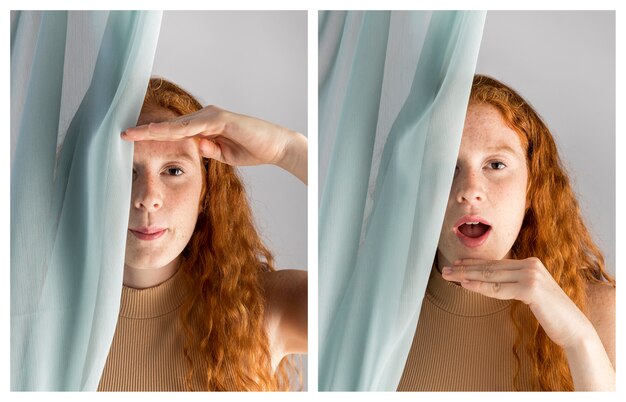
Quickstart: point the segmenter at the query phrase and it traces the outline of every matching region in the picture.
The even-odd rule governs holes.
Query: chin
[[[496,260],[501,260],[508,257],[508,252],[497,251],[491,250],[474,250],[461,254],[463,255],[457,259],[471,259]]]
[[[134,269],[149,270],[158,269],[165,266],[169,263],[164,261],[166,259],[156,258],[152,255],[143,258],[142,257],[128,258],[125,261],[125,265]]]
[[[455,260],[470,259],[497,260],[505,259],[508,254],[507,252],[503,252],[483,247],[480,247],[472,249],[464,247],[458,247],[451,252],[445,252],[438,248],[438,253],[444,258],[450,261],[451,265]]]

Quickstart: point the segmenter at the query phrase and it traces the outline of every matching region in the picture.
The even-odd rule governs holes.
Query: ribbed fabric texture
[[[185,382],[187,364],[183,354],[185,335],[180,322],[180,309],[189,293],[183,276],[180,271],[170,279],[155,287],[144,289],[135,289],[123,286],[120,313],[113,341],[99,385],[98,391],[186,391]],[[200,377],[196,375],[192,384],[195,390],[202,389]],[[202,364],[196,361],[196,374],[201,371]]]
[[[514,378],[516,371],[516,361],[512,349],[517,333],[510,316],[510,307],[513,301],[504,301],[486,297],[444,280],[438,270],[433,269],[429,280],[416,331],[402,377],[398,386],[398,391],[515,391]],[[521,349],[518,353],[521,363],[518,384],[519,390],[529,391],[534,389],[531,373],[531,361],[525,349],[528,339],[527,331],[523,336]],[[524,305],[522,328],[530,328],[532,313]]]

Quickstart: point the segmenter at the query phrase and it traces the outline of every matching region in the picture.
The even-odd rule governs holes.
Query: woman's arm
[[[444,267],[442,271],[444,279],[461,283],[464,288],[498,299],[517,299],[527,304],[543,329],[553,342],[562,347],[565,352],[576,391],[607,391],[615,389],[615,371],[605,348],[603,341],[613,350],[614,340],[614,299],[604,291],[603,300],[604,305],[591,305],[595,299],[590,300],[590,314],[597,327],[585,316],[559,286],[538,258],[528,258],[523,260],[503,260],[493,261],[470,259],[455,261],[453,267]],[[599,299],[599,294],[595,298],[596,303]],[[601,340],[600,333],[605,339]]]
[[[293,174],[306,184],[307,180],[308,144],[307,138],[296,132],[263,120],[227,111],[214,106],[207,106],[199,111],[164,122],[148,124],[128,129],[122,133],[122,138],[129,141],[151,140],[160,141],[174,141],[191,137],[197,138],[199,150],[204,157],[211,158],[235,166],[246,166],[264,164],[273,164],[282,168]]]
[[[578,338],[578,342],[565,349],[565,351],[576,390],[615,390],[615,289],[611,286],[603,284],[590,284],[587,289],[588,297],[588,315],[590,323],[587,327],[587,334]]]

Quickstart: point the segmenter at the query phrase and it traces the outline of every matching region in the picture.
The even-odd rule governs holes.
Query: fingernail
[[[449,267],[443,267],[442,272],[442,274],[450,274],[452,271],[453,270]]]
[[[462,260],[460,259],[458,259],[454,261],[454,265],[458,265],[462,263]]]

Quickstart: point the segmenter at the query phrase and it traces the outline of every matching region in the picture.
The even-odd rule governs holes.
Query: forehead
[[[193,137],[188,139],[175,141],[137,141],[134,145],[134,155],[133,159],[134,163],[161,162],[164,160],[172,160],[189,159],[190,162],[200,162],[200,154],[197,142]],[[172,111],[164,108],[158,108],[156,109],[150,109],[141,113],[138,120],[138,125],[143,125],[148,123],[165,121],[179,116]]]
[[[507,125],[497,108],[488,104],[470,104],[466,115],[461,144],[461,151],[468,151],[475,152],[487,150],[493,148],[507,147],[511,149],[516,153],[524,156],[524,152],[518,133]]]
[[[192,137],[184,140],[170,141],[137,141],[134,145],[133,163],[137,164],[160,163],[166,161],[182,161],[187,160],[188,163],[199,164],[201,160],[200,154],[197,142]]]

